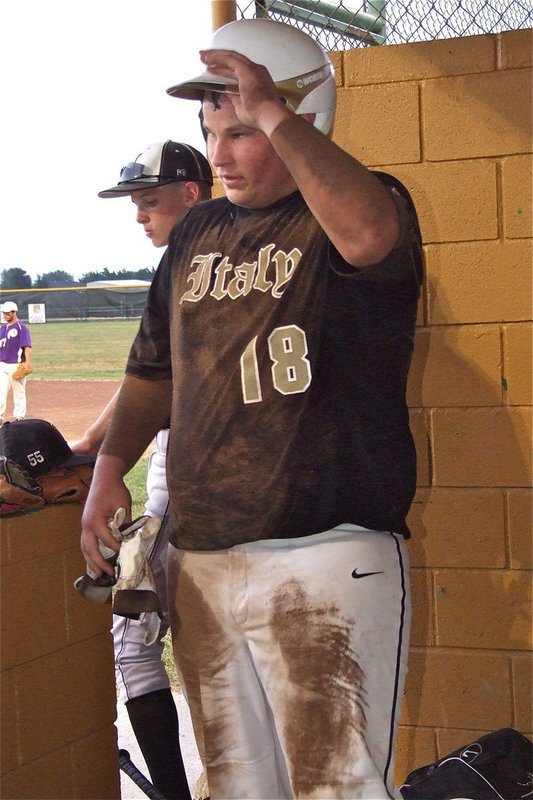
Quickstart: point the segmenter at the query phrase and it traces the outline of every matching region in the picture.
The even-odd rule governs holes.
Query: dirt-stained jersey
[[[415,452],[408,424],[405,389],[412,348],[422,268],[420,236],[413,206],[394,193],[402,221],[401,241],[387,259],[370,269],[355,269],[342,259],[308,209],[299,191],[264,209],[253,210],[235,206],[224,198],[196,205],[174,228],[167,255],[154,278],[145,314],[129,357],[127,372],[143,379],[173,379],[172,419],[167,466],[170,507],[171,543],[188,550],[215,550],[254,540],[307,536],[348,521],[374,530],[390,530],[409,536],[405,521],[415,488]]]

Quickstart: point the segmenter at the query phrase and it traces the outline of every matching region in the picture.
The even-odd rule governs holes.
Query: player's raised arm
[[[387,189],[368,169],[335,144],[313,125],[315,113],[297,115],[280,101],[279,93],[267,69],[238,53],[221,50],[202,51],[201,57],[209,72],[236,81],[239,94],[227,94],[234,106],[237,117],[246,126],[260,130],[267,136],[278,155],[285,164],[315,217],[346,261],[356,266],[368,266],[380,262],[396,244],[399,236],[399,222],[395,205]]]
[[[367,267],[382,261],[397,244],[400,230],[397,210],[389,191],[370,171],[309,124],[300,116],[293,115],[277,125],[270,135],[270,140],[274,148],[288,167],[313,214],[344,259],[353,266]]]
[[[171,380],[148,381],[127,375],[120,389],[109,428],[97,459],[90,491],[86,502],[82,519],[81,549],[89,567],[98,574],[102,572],[112,573],[112,567],[106,563],[99,550],[98,540],[114,550],[119,548],[108,530],[107,520],[113,517],[118,507],[125,507],[129,517],[131,509],[131,497],[124,483],[124,477],[142,455],[156,434],[165,424],[169,417],[171,392]]]

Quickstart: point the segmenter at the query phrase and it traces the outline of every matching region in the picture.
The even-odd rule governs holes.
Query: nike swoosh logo
[[[384,574],[381,572],[376,572],[358,573],[357,569],[358,568],[354,569],[352,573],[352,577],[355,579],[363,578],[368,576],[380,574]]]

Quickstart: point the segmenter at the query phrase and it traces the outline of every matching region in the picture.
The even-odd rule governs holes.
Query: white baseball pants
[[[13,417],[23,419],[26,415],[26,378],[19,380],[13,380],[12,375],[18,366],[17,363],[0,362],[0,421],[4,419],[6,412],[9,389],[13,391]]]
[[[351,525],[343,525],[331,531],[299,539],[262,541],[213,552],[186,552],[170,546],[168,582],[175,657],[189,703],[199,750],[205,760],[211,800],[254,798],[379,799],[393,797],[394,746],[406,672],[411,611],[406,544],[401,537],[385,532],[373,532]]]
[[[168,542],[168,534],[162,526],[149,559],[153,574],[157,592],[163,613],[158,640],[150,645],[145,644],[145,639],[151,625],[159,623],[155,615],[147,615],[141,620],[128,619],[114,614],[112,631],[114,644],[116,681],[120,699],[125,702],[139,696],[169,687],[169,680],[162,658],[164,646],[162,640],[169,627],[166,579],[166,566]],[[168,438],[168,430],[157,433],[156,448],[150,456],[147,479],[147,488],[148,498],[145,508],[146,515],[164,517],[168,502],[168,494],[166,482],[166,453]]]

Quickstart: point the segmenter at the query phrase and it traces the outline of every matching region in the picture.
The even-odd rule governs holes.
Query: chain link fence
[[[356,47],[406,43],[486,34],[533,27],[533,0],[365,0],[344,0],[338,3],[327,0],[239,0],[236,4],[237,18],[269,17],[298,27],[310,34],[326,50],[346,50]]]

